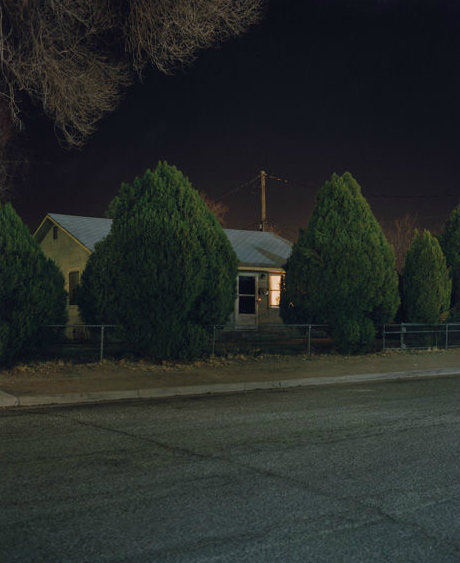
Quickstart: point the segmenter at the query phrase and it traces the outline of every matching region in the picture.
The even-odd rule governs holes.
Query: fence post
[[[104,362],[103,361],[104,345],[104,325],[101,325],[100,345],[100,363]]]
[[[448,350],[448,323],[446,323],[445,334],[445,349]]]
[[[312,357],[311,356],[311,324],[309,324],[308,327],[308,342],[307,346],[308,354],[308,358]]]
[[[401,323],[400,338],[400,349],[405,349],[404,336],[405,329],[404,324],[405,323]]]
[[[215,354],[215,330],[216,328],[214,324],[213,329],[212,346],[212,353],[211,357],[214,358]]]
[[[382,338],[382,342],[383,352],[385,352],[385,323],[383,326]]]

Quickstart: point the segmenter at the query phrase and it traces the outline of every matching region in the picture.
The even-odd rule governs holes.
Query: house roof
[[[95,244],[107,236],[111,227],[112,220],[107,218],[101,218],[67,215],[52,213],[47,214],[65,230],[75,238],[77,239],[93,253]]]
[[[250,266],[284,268],[287,259],[290,255],[292,250],[292,244],[285,239],[273,233],[269,232],[228,229],[224,230],[237,256],[241,266]]]
[[[240,266],[282,269],[292,250],[292,244],[285,239],[273,233],[267,232],[230,229],[223,229],[227,236],[238,258]],[[89,250],[94,251],[95,244],[103,239],[110,232],[112,219],[98,218],[50,213],[46,216],[60,226]],[[36,237],[44,224],[45,220],[35,233]]]

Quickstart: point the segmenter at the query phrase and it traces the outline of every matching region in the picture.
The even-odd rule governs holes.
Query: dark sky
[[[243,37],[224,43],[220,48],[201,52],[192,68],[168,77],[151,70],[143,84],[132,88],[116,113],[106,118],[82,152],[69,152],[59,148],[50,125],[41,119],[29,117],[26,142],[33,161],[27,182],[17,188],[12,204],[33,230],[46,212],[102,216],[111,198],[116,194],[122,181],[130,181],[163,158],[181,169],[196,187],[216,199],[257,175],[261,168],[289,183],[270,180],[267,186],[267,218],[280,227],[287,236],[295,239],[299,226],[305,226],[313,204],[315,191],[335,172],[350,171],[359,182],[377,218],[387,220],[417,211],[421,226],[437,229],[459,200],[460,98],[460,2],[453,0],[269,0],[264,20]],[[222,200],[229,206],[228,227],[256,229],[260,217],[257,184],[249,185]]]

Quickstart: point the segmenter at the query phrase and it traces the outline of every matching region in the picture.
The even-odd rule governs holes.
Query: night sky
[[[421,226],[437,230],[459,200],[460,96],[460,1],[451,0],[269,0],[263,21],[242,37],[225,43],[220,48],[201,52],[192,67],[168,77],[153,70],[146,75],[143,83],[130,89],[117,112],[107,117],[82,151],[66,151],[58,146],[51,124],[31,111],[26,118],[25,148],[31,160],[27,181],[17,185],[12,203],[32,231],[47,212],[101,216],[123,180],[129,182],[162,159],[180,168],[196,187],[217,200],[264,170],[288,183],[270,179],[267,185],[267,213],[269,222],[275,224],[288,238],[295,239],[299,228],[306,226],[318,188],[335,172],[350,171],[358,181],[377,218],[387,222],[408,212],[418,213]],[[227,227],[257,229],[259,222],[259,194],[256,183],[247,185],[221,200],[228,205]]]

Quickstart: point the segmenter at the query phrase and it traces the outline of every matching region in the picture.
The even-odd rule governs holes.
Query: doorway
[[[245,274],[243,275],[238,275],[238,289],[237,312],[237,324],[246,325],[257,325],[257,282],[255,274]]]

